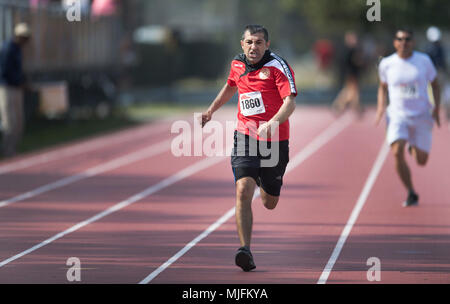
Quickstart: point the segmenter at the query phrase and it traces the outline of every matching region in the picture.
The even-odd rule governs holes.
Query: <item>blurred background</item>
[[[31,29],[32,39],[24,50],[24,68],[26,76],[33,89],[26,91],[25,98],[26,130],[18,151],[24,152],[78,138],[125,127],[170,114],[204,108],[211,102],[228,76],[229,62],[241,50],[239,42],[244,26],[248,24],[263,24],[269,31],[272,49],[288,61],[294,70],[299,91],[297,103],[331,105],[344,81],[346,51],[344,37],[350,32],[357,38],[360,64],[361,102],[370,105],[376,101],[377,77],[377,63],[381,57],[393,53],[392,41],[394,29],[401,27],[414,29],[417,51],[433,52],[433,44],[426,32],[432,25],[439,29],[439,44],[448,63],[450,58],[450,23],[448,18],[450,0],[381,0],[381,21],[368,22],[367,11],[374,5],[367,5],[367,0],[227,0],[0,0],[0,44],[11,39],[15,24],[26,22]],[[442,68],[444,75],[449,72]]]

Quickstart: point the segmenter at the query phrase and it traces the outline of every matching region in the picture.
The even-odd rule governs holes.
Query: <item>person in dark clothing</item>
[[[16,148],[22,137],[24,126],[23,90],[26,84],[25,77],[23,70],[23,60],[22,49],[27,43],[31,37],[31,33],[28,25],[24,23],[20,23],[15,26],[14,31],[14,35],[12,39],[4,44],[1,50],[0,55],[0,117],[2,136],[2,152],[4,156],[13,156],[16,152]]]
[[[340,114],[349,106],[358,113],[361,114],[362,110],[360,103],[359,78],[364,64],[362,52],[359,46],[357,34],[348,31],[345,36],[345,51],[343,59],[342,73],[344,78],[344,86],[332,104],[332,109],[338,114]]]
[[[429,42],[426,48],[426,54],[429,56],[438,72],[438,77],[439,81],[442,85],[443,90],[442,99],[442,107],[446,114],[447,121],[450,129],[450,83],[445,54],[445,50],[441,42],[441,31],[437,27],[433,26],[427,29],[426,35]]]
[[[444,49],[441,43],[441,33],[439,29],[435,27],[430,27],[427,31],[427,37],[430,43],[427,47],[426,52],[428,54],[437,70],[440,72],[447,73],[447,68],[445,54]]]
[[[286,61],[276,54],[270,51],[270,41],[267,29],[260,25],[247,25],[245,29],[240,43],[243,51],[234,58],[231,63],[229,76],[226,83],[206,111],[202,114],[200,123],[202,127],[211,120],[214,113],[232,98],[235,93],[239,94],[238,111],[238,120],[234,137],[234,146],[231,155],[231,165],[235,182],[236,196],[236,224],[241,247],[237,251],[235,257],[235,264],[246,272],[250,271],[256,268],[252,254],[250,250],[253,222],[252,203],[256,186],[260,187],[260,196],[265,207],[270,210],[275,209],[279,202],[284,175],[289,159],[289,143],[290,131],[289,118],[295,109],[295,99],[297,92],[294,73]],[[260,143],[266,144],[272,161],[262,156]]]

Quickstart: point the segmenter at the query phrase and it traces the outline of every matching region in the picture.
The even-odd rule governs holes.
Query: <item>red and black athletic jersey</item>
[[[269,121],[278,111],[283,103],[283,99],[292,94],[296,97],[297,93],[295,82],[294,73],[286,61],[271,51],[267,50],[264,55],[261,61],[254,65],[250,65],[246,59],[245,54],[241,54],[235,57],[231,63],[230,73],[227,81],[228,85],[238,88],[239,99],[238,104],[238,117],[237,131],[251,136],[257,139],[268,140],[257,136],[257,129],[261,123]],[[289,139],[289,119],[279,126],[279,139],[280,141]]]

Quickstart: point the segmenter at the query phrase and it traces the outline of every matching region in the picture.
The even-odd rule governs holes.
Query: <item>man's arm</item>
[[[431,82],[432,91],[434,99],[434,106],[433,113],[432,115],[438,126],[439,128],[440,126],[440,118],[439,114],[440,108],[440,86],[436,76],[435,81]]]
[[[202,127],[204,127],[207,122],[211,120],[213,113],[216,111],[233,97],[233,96],[237,91],[237,87],[232,87],[226,83],[217,96],[211,104],[206,112],[202,113],[201,122]]]
[[[270,127],[276,122],[278,126],[285,122],[290,116],[294,111],[296,107],[295,99],[295,95],[291,94],[283,99],[283,104],[275,115],[267,122],[261,125],[258,129],[258,135],[269,139],[271,135],[274,130]]]
[[[387,103],[387,98],[388,88],[386,83],[380,82],[379,89],[378,87],[377,104],[377,110],[376,115],[375,124],[378,125],[385,111]]]

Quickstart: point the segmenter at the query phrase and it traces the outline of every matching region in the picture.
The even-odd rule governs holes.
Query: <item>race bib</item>
[[[417,84],[415,83],[411,84],[401,84],[396,86],[397,96],[403,99],[415,99],[419,97],[419,89]]]
[[[261,92],[252,92],[248,93],[240,94],[239,99],[240,108],[242,115],[247,116],[256,115],[260,114],[265,113],[265,109],[262,97]]]

